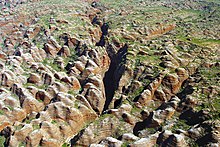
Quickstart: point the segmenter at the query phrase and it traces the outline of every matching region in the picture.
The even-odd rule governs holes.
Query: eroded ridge
[[[69,0],[65,1],[49,0],[22,1],[0,1],[0,69],[0,146],[51,146],[55,147],[66,146],[129,146],[133,147],[152,146],[218,146],[220,142],[219,116],[220,104],[219,96],[220,91],[219,84],[220,58],[219,30],[220,3],[214,0],[210,1],[142,1],[137,0],[129,1],[89,1]]]

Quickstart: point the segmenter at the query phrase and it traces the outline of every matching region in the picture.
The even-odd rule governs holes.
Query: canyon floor
[[[214,0],[88,0],[0,0],[0,7],[0,146],[11,147],[66,147],[70,146],[111,147],[172,147],[203,146],[220,147],[220,0]]]

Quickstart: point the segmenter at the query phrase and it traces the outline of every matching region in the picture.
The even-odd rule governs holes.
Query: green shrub
[[[3,147],[4,147],[5,137],[4,136],[0,136],[0,146]]]

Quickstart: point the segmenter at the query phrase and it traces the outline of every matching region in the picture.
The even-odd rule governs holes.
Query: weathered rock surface
[[[49,146],[53,147],[68,146],[129,146],[133,147],[152,146],[218,146],[220,137],[219,122],[219,66],[219,40],[220,4],[216,1],[199,0],[187,1],[124,1],[120,3],[113,1],[109,2],[105,1],[79,0],[61,2],[52,0],[1,0],[0,5],[0,121],[0,146]]]

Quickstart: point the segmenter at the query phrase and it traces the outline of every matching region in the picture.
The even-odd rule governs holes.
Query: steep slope
[[[105,0],[95,1],[69,0],[65,1],[53,0],[38,0],[34,1],[1,1],[0,28],[1,35],[0,42],[0,64],[1,69],[0,76],[0,143],[5,146],[124,146],[201,146],[217,146],[220,142],[220,124],[219,120],[220,114],[220,89],[219,85],[220,57],[219,25],[220,5],[218,1],[210,1],[206,0],[198,1],[151,1],[133,0],[109,1]]]

